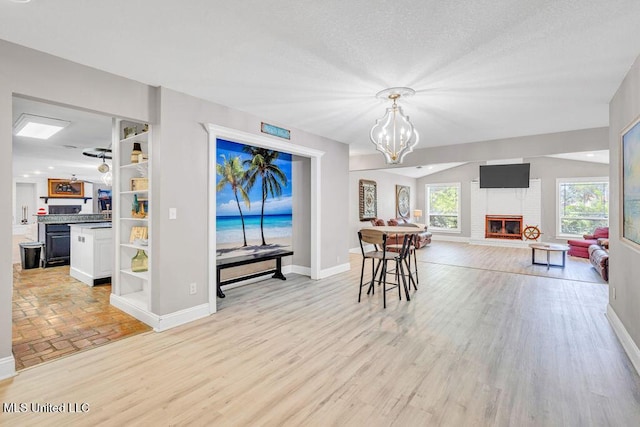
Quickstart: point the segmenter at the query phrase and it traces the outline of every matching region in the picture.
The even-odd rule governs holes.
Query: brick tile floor
[[[109,304],[111,289],[110,284],[91,287],[69,276],[69,266],[64,266],[23,270],[19,264],[13,264],[13,320],[12,343],[17,371],[52,359],[93,348],[106,343],[151,330],[150,327]]]

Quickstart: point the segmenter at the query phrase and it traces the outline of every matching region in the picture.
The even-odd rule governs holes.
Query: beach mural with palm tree
[[[292,171],[290,154],[221,139],[217,139],[216,167],[216,240],[218,257],[231,256],[283,248],[291,248],[292,240]]]

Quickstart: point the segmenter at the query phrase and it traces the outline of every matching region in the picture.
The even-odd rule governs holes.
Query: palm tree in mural
[[[239,193],[247,207],[250,208],[250,200],[247,192],[243,186],[246,176],[239,156],[231,157],[228,160],[225,155],[221,155],[223,160],[222,164],[218,163],[216,165],[216,172],[221,178],[216,187],[217,192],[221,191],[226,185],[230,185],[235,197],[241,220],[244,243],[243,246],[247,247],[247,244],[244,217],[239,200],[238,193]]]
[[[264,215],[265,203],[268,196],[275,197],[279,197],[282,193],[282,188],[287,186],[287,175],[274,163],[278,159],[280,152],[257,147],[245,146],[243,150],[247,153],[251,155],[251,159],[242,161],[247,168],[246,175],[246,191],[249,192],[256,182],[258,177],[261,179],[262,195],[261,220],[260,222],[262,245],[266,245],[264,234]]]

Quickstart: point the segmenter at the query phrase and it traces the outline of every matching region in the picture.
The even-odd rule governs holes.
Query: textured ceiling
[[[370,127],[384,112],[384,103],[373,96],[380,90],[392,86],[411,86],[418,94],[402,103],[421,135],[420,147],[434,146],[597,127],[608,126],[608,103],[640,50],[637,24],[640,20],[640,0],[530,0],[427,1],[423,0],[316,1],[264,0],[222,1],[112,0],[108,1],[36,0],[23,4],[0,0],[0,38],[152,85],[160,85],[252,113],[266,121],[303,130],[350,144],[351,155],[374,152],[368,137]]]

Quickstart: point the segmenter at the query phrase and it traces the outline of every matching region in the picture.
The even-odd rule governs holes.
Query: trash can
[[[21,251],[21,261],[22,269],[24,270],[28,269],[39,268],[40,264],[41,252],[43,244],[39,242],[27,242],[25,243],[21,243],[19,244]]]

